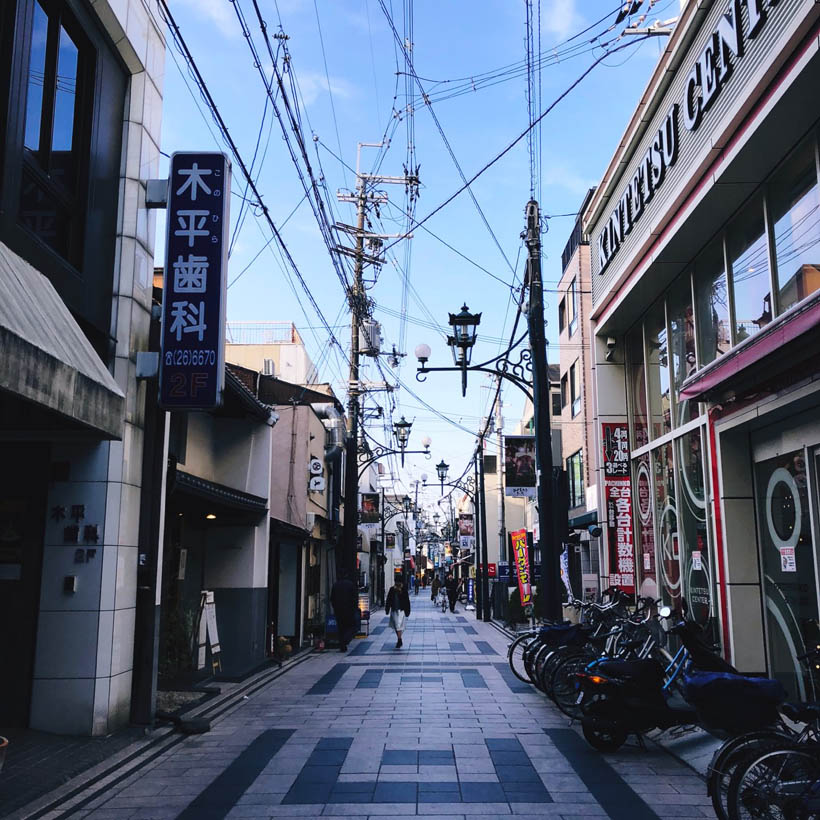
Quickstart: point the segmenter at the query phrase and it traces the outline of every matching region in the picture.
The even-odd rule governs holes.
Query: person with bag
[[[385,611],[390,617],[390,626],[396,632],[397,638],[396,649],[402,648],[402,633],[404,629],[406,619],[410,614],[411,609],[409,596],[407,591],[401,581],[396,581],[389,591],[386,600]]]
[[[433,577],[431,588],[431,600],[434,601],[436,600],[441,584],[438,574]]]
[[[449,608],[451,613],[455,613],[455,608],[460,590],[461,584],[461,580],[457,580],[453,577],[452,573],[448,573],[445,583],[445,587],[449,603]]]

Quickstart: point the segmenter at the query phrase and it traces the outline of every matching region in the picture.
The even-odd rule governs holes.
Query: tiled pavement
[[[602,817],[639,819],[712,816],[702,779],[660,750],[630,746],[606,757],[590,749],[580,734],[544,697],[514,679],[505,664],[507,638],[491,626],[434,609],[426,598],[416,597],[401,651],[395,649],[384,619],[374,619],[375,628],[346,655],[331,651],[314,657],[267,685],[216,722],[209,734],[189,738],[122,781],[86,798],[75,810],[50,813],[49,820],[80,818],[90,820],[204,820],[345,815],[372,819],[411,815],[460,820],[476,817],[561,818]]]

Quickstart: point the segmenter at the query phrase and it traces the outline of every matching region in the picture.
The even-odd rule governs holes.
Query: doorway
[[[3,696],[0,700],[0,727],[23,727],[28,726],[38,618],[49,463],[48,445],[0,443],[0,463],[8,467],[0,473],[0,655],[3,659],[4,679]]]

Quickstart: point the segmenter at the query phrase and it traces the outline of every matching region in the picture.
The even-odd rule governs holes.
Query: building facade
[[[157,177],[165,49],[148,4],[137,1],[9,0],[0,6],[0,151],[0,292],[0,459],[6,468],[0,487],[0,622],[17,626],[0,630],[0,650],[4,659],[4,696],[0,705],[0,725],[28,726],[55,733],[105,734],[128,722],[132,685],[142,454],[146,384],[136,379],[136,353],[148,349],[155,218],[145,207],[145,181]]]
[[[590,240],[596,430],[601,454],[597,480],[608,542],[604,579],[659,597],[709,628],[739,669],[779,677],[793,697],[813,697],[812,684],[797,658],[816,638],[813,625],[818,613],[817,552],[820,372],[820,197],[818,183],[818,104],[820,7],[809,0],[724,0],[686,5],[616,153],[583,216]]]
[[[598,502],[595,466],[597,457],[594,417],[594,393],[592,376],[591,327],[592,299],[590,277],[590,250],[588,238],[583,230],[581,218],[593,194],[594,188],[586,194],[579,210],[579,215],[562,253],[562,269],[558,287],[558,319],[560,362],[560,405],[561,455],[560,464],[567,473],[568,495],[568,525],[573,534],[567,560],[574,595],[585,598],[595,597],[599,592],[601,538],[590,534],[598,524]]]

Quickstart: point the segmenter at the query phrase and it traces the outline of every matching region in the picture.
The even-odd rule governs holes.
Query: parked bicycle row
[[[650,598],[639,598],[636,602],[614,587],[597,603],[573,601],[580,623],[552,623],[517,636],[508,649],[508,660],[514,675],[545,693],[567,717],[581,722],[584,738],[600,752],[615,752],[632,735],[641,743],[648,732],[700,727],[725,740],[709,765],[706,788],[719,819],[768,818],[798,820],[820,817],[820,704],[788,702],[786,690],[777,680],[743,675],[720,656],[699,625],[686,618],[686,604],[677,616]],[[815,650],[801,659],[820,670],[820,642]]]

